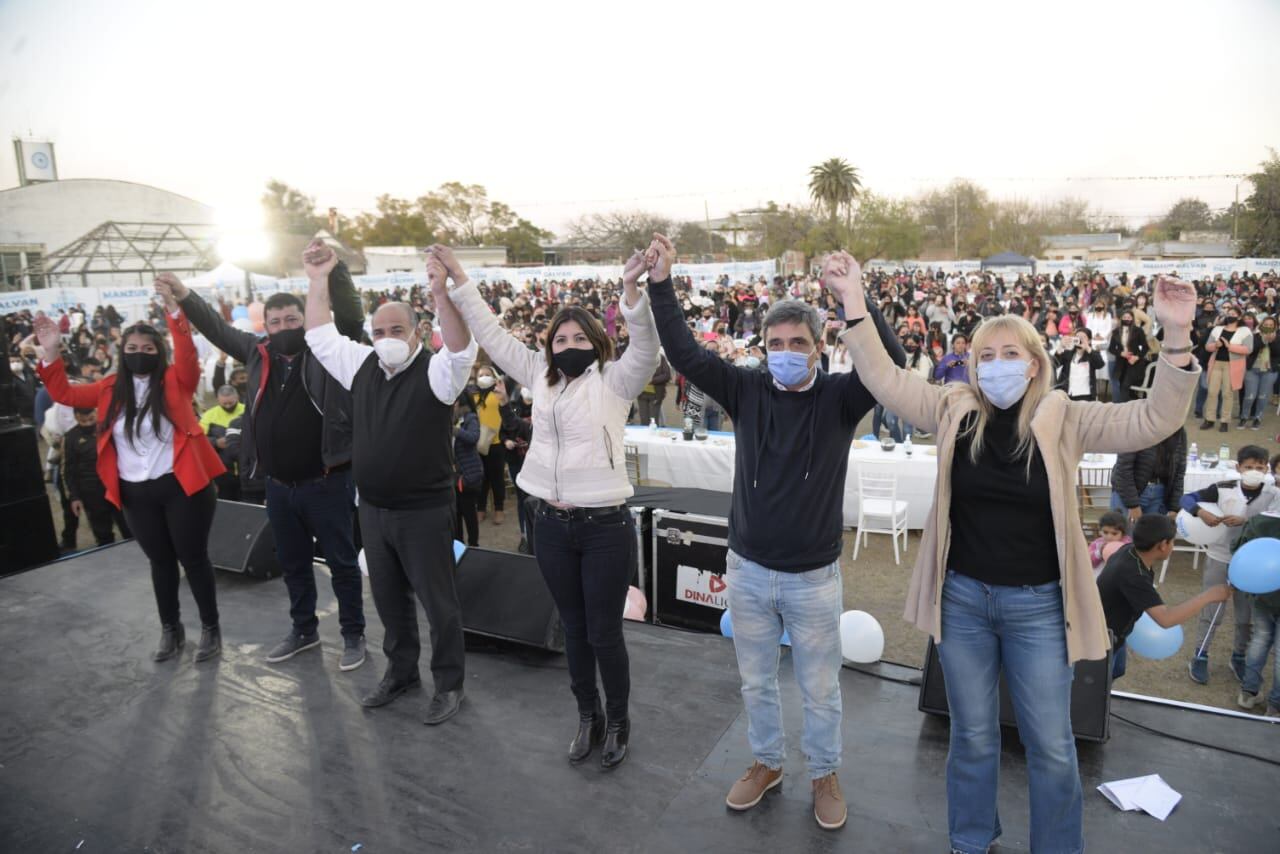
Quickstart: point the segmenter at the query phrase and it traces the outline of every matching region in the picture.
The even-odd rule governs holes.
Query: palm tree
[[[816,206],[826,208],[832,224],[837,220],[839,212],[843,207],[846,213],[846,227],[851,214],[852,203],[862,189],[858,170],[842,158],[833,158],[810,168],[810,179],[809,186],[810,194]]]

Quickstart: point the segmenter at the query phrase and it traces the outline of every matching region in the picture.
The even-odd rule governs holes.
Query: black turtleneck
[[[1020,403],[1007,410],[996,409],[986,426],[981,453],[976,464],[970,461],[971,435],[962,435],[956,442],[952,468],[952,489],[950,510],[951,538],[946,567],[989,584],[1014,586],[1043,584],[1060,578],[1047,472],[1038,447],[1033,443],[1029,478],[1025,457],[1014,457]],[[977,416],[973,412],[962,426],[960,433]]]

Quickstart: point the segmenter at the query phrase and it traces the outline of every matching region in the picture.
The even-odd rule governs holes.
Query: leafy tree
[[[318,230],[327,226],[327,218],[317,215],[314,197],[306,195],[301,191],[281,181],[272,179],[267,182],[266,191],[261,198],[261,203],[264,210],[266,226],[269,230],[310,236]]]
[[[829,221],[836,222],[842,209],[846,215],[846,227],[851,219],[853,202],[861,190],[861,182],[858,170],[842,158],[832,158],[810,168],[809,192],[815,206],[819,208],[826,207]]]
[[[1174,240],[1179,239],[1184,231],[1207,230],[1212,222],[1212,212],[1207,204],[1198,198],[1183,198],[1173,205],[1163,219],[1162,224],[1166,232],[1171,235]]]
[[[776,258],[785,251],[793,249],[805,250],[803,245],[808,234],[815,224],[814,217],[810,211],[793,208],[789,206],[779,207],[776,202],[770,200],[760,212],[760,226],[757,246],[763,256],[769,258]]]
[[[860,197],[845,245],[856,258],[867,260],[874,258],[901,259],[916,257],[923,246],[924,229],[916,219],[911,205],[906,201],[889,199],[865,191]]]
[[[954,250],[957,219],[959,238],[959,258],[978,258],[988,243],[991,221],[992,203],[985,189],[965,179],[957,179],[944,189],[932,190],[917,198],[915,208],[918,220],[924,230],[925,247],[936,250]]]
[[[690,257],[707,254],[724,253],[730,249],[730,245],[726,239],[719,234],[709,232],[703,225],[696,222],[684,222],[675,228],[674,240],[682,255]]]
[[[357,217],[348,236],[352,244],[358,247],[371,246],[426,246],[437,241],[435,231],[422,214],[418,205],[413,202],[384,194],[378,197],[376,204],[378,214],[362,213]]]
[[[550,240],[554,235],[550,232],[539,228],[523,218],[516,218],[514,223],[502,229],[489,232],[485,240],[487,244],[506,246],[508,253],[508,261],[515,263],[539,263],[544,259],[541,240]]]
[[[465,185],[459,182],[447,182],[438,189],[419,198],[416,203],[424,219],[441,240],[456,245],[481,245],[489,233],[510,227],[516,219],[514,212],[504,203],[489,201],[485,188],[477,184]]]
[[[1254,189],[1245,202],[1245,212],[1240,221],[1241,251],[1245,256],[1268,257],[1280,256],[1280,158],[1275,149],[1270,149],[1270,157],[1260,164],[1261,170],[1249,176]]]
[[[570,223],[568,231],[571,240],[596,248],[614,250],[621,259],[635,249],[645,249],[651,242],[653,233],[671,234],[673,224],[670,219],[649,212],[639,211],[615,211],[585,215]]]

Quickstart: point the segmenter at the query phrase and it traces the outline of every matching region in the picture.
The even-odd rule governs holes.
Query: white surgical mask
[[[482,389],[491,389],[495,384],[495,378],[490,375],[484,375],[477,378],[477,385]]]
[[[397,338],[385,337],[374,342],[374,348],[381,362],[389,368],[398,368],[406,362],[410,354],[410,349],[407,341]]]
[[[1246,488],[1255,489],[1264,484],[1267,476],[1265,472],[1254,470],[1251,470],[1241,473],[1241,482]]]

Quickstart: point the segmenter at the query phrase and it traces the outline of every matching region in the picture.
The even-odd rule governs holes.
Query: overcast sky
[[[577,214],[609,208],[643,208],[676,217],[718,216],[765,201],[804,201],[808,166],[830,157],[848,158],[875,192],[905,196],[964,175],[999,196],[1045,201],[1066,194],[1088,198],[1098,211],[1138,218],[1162,212],[1180,196],[1197,195],[1219,208],[1231,202],[1237,179],[1150,182],[1065,180],[1101,176],[1196,176],[1251,172],[1280,139],[1280,2],[865,3],[578,3],[240,2],[0,0],[0,127],[7,134],[54,139],[61,178],[118,178],[156,185],[233,212],[253,207],[267,178],[279,178],[350,214],[370,208],[380,192],[412,198],[449,180],[479,183],[540,225],[556,230]],[[16,167],[9,143],[0,155],[0,187],[16,185]]]

